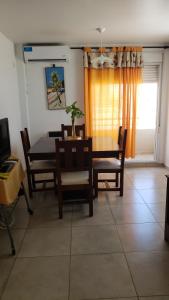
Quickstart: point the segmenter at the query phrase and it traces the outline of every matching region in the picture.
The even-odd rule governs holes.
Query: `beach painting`
[[[58,67],[52,66],[54,67],[46,67],[45,70],[46,79],[47,91],[47,95],[48,109],[50,110],[65,109],[66,105],[65,90],[64,69],[64,67]]]

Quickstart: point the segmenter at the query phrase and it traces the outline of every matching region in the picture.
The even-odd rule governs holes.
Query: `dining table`
[[[102,158],[119,157],[119,154],[123,151],[120,147],[118,143],[114,141],[112,137],[105,136],[101,136],[99,137],[92,137],[92,157],[95,158]],[[57,139],[53,137],[43,136],[34,144],[31,147],[28,154],[31,160],[47,160],[51,159],[51,160],[55,159],[55,139]],[[169,176],[167,176],[167,192],[166,209],[165,226],[164,233],[165,239],[168,243],[169,239]],[[63,138],[58,138],[61,139]]]
[[[104,158],[115,157],[119,157],[119,154],[123,151],[120,147],[117,142],[114,141],[112,137],[106,136],[98,136],[96,137],[92,137],[92,158]],[[55,140],[56,138],[45,136],[43,136],[34,143],[30,148],[28,154],[31,160],[51,160],[55,159],[56,154],[55,153]],[[62,141],[62,138],[58,138],[56,139],[61,139]]]

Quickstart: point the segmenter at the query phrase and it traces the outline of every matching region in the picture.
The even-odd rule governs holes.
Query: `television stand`
[[[32,216],[33,212],[29,204],[29,200],[27,196],[25,188],[23,182],[25,174],[22,168],[20,161],[14,161],[5,161],[0,165],[2,171],[3,170],[4,172],[5,166],[8,173],[1,173],[0,176],[0,223],[2,227],[6,229],[9,237],[11,247],[12,255],[15,255],[15,247],[13,238],[12,233],[10,229],[10,224],[12,217],[12,215],[20,197],[18,196],[24,195],[24,196],[29,214]],[[8,166],[10,169],[12,165],[12,170],[9,172]]]
[[[7,173],[11,171],[15,164],[14,162],[5,162],[1,164],[0,165],[0,173]]]

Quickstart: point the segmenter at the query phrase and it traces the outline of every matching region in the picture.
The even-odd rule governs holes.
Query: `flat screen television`
[[[6,160],[11,154],[10,138],[9,131],[8,118],[2,118],[4,119],[0,119],[0,164]]]

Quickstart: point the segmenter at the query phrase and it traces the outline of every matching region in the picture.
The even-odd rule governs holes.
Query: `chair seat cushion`
[[[87,171],[79,171],[75,172],[66,172],[62,173],[61,177],[62,183],[62,185],[74,185],[89,184],[89,172]]]
[[[32,161],[30,165],[31,170],[50,170],[51,168],[51,171],[56,169],[56,161],[54,160],[44,160],[40,161]]]
[[[104,170],[119,169],[121,168],[121,162],[117,159],[114,158],[110,159],[97,159],[93,160],[93,169],[98,170]]]

